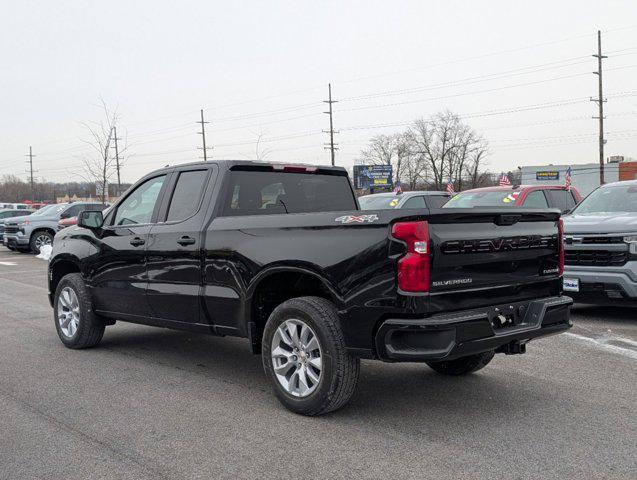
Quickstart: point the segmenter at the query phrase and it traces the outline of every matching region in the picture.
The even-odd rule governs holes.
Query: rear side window
[[[425,200],[424,200],[423,196],[417,196],[411,198],[406,201],[402,208],[409,209],[421,209],[426,208]]]
[[[526,198],[523,205],[524,207],[535,208],[548,208],[548,204],[545,196],[543,192],[539,190],[537,190],[529,193]]]
[[[546,190],[552,207],[557,208],[561,210],[569,210],[573,208],[575,204],[575,202],[571,193],[571,192],[564,190]]]
[[[228,216],[281,214],[292,213],[305,213],[329,211],[357,210],[356,204],[348,178],[343,176],[297,173],[289,173],[254,171],[233,171],[228,174],[228,187],[223,203],[223,215]]]
[[[429,208],[440,208],[448,202],[449,199],[450,198],[444,195],[430,195],[425,197],[426,199],[426,203],[428,204]]]
[[[171,200],[167,216],[167,221],[179,221],[187,219],[195,213],[198,209],[204,187],[207,177],[207,170],[197,170],[180,172]]]

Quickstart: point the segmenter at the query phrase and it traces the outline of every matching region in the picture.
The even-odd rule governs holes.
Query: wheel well
[[[333,295],[320,278],[310,274],[299,272],[280,272],[272,274],[261,280],[252,297],[249,328],[253,354],[260,353],[261,340],[266,322],[274,309],[283,302],[292,298],[307,296],[317,296],[333,301]]]
[[[30,238],[34,238],[32,237],[38,232],[44,231],[51,234],[51,235],[55,236],[55,231],[49,228],[38,228],[34,230],[33,231]]]
[[[57,286],[62,278],[66,275],[72,273],[80,273],[79,267],[74,263],[70,261],[66,260],[62,260],[55,263],[51,270],[51,294],[55,293]]]

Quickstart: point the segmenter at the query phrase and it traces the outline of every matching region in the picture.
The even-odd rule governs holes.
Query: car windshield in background
[[[626,212],[633,213],[637,213],[637,186],[616,186],[597,189],[586,198],[573,210],[572,214],[583,215],[598,215],[608,213],[622,213]]]
[[[400,200],[400,197],[395,195],[371,195],[369,196],[365,196],[359,197],[359,203],[362,210],[367,210],[390,209],[396,208]]]
[[[229,176],[229,187],[224,203],[223,212],[225,216],[323,212],[334,211],[348,211],[357,209],[355,201],[348,178],[340,175],[330,175],[268,172],[256,171],[233,171]]]
[[[52,215],[56,213],[59,213],[67,207],[66,203],[61,205],[57,204],[51,204],[53,205],[48,205],[43,207],[37,211],[32,214],[31,216],[35,216]]]
[[[460,193],[450,199],[442,208],[462,208],[485,207],[511,207],[515,206],[515,202],[520,193],[516,191],[488,191],[484,192],[472,192]]]

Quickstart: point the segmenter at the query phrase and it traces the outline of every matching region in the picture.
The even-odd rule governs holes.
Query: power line
[[[333,115],[333,111],[332,104],[338,102],[332,99],[331,82],[328,86],[328,100],[323,101],[329,105],[329,111],[324,113],[329,115],[329,122],[330,126],[329,131],[324,131],[324,133],[329,133],[330,137],[330,141],[325,148],[330,150],[331,154],[331,165],[334,166],[335,164],[335,152],[338,148],[334,142]]]
[[[591,55],[597,58],[598,62],[598,71],[592,72],[598,76],[598,98],[591,98],[591,101],[597,102],[599,111],[598,116],[592,118],[597,118],[599,122],[599,152],[600,174],[600,185],[604,185],[604,146],[605,142],[604,135],[604,127],[603,120],[604,122],[603,104],[607,101],[603,96],[602,64],[603,59],[607,58],[607,56],[602,55],[601,36],[601,32],[599,29],[597,33],[598,47],[597,54]]]

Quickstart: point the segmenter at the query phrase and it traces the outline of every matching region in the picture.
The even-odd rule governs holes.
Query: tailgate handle
[[[497,225],[501,226],[508,225],[512,225],[516,223],[521,219],[521,215],[509,214],[504,214],[496,216],[494,223]]]

